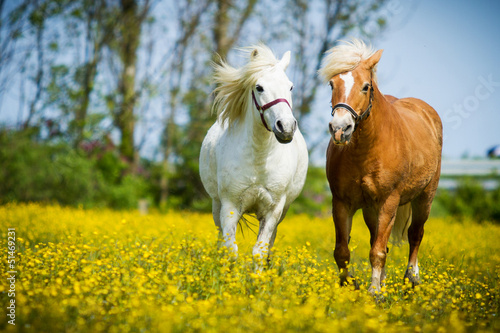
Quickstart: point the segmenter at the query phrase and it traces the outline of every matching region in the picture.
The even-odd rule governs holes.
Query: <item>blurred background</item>
[[[288,50],[292,50],[292,62],[287,72],[294,85],[293,101],[294,111],[309,148],[311,164],[304,192],[291,209],[294,213],[329,214],[330,196],[324,172],[325,151],[329,138],[327,127],[330,115],[330,90],[316,75],[323,53],[341,39],[358,37],[385,51],[377,69],[381,92],[399,97],[417,97],[431,104],[442,117],[445,135],[442,178],[432,214],[474,217],[478,221],[488,220],[500,222],[500,67],[497,62],[500,51],[500,1],[491,1],[341,0],[95,0],[52,0],[10,1],[0,0],[0,203],[34,201],[86,207],[108,207],[116,209],[176,209],[210,211],[211,203],[203,188],[198,173],[198,157],[202,140],[215,119],[210,112],[212,102],[211,63],[218,60],[217,54],[236,67],[245,63],[236,48],[264,42],[280,57]]]

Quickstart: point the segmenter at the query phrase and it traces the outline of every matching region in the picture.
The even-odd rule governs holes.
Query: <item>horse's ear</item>
[[[289,64],[290,63],[291,53],[290,51],[287,51],[283,56],[281,60],[279,62],[279,66],[281,66],[285,71]]]
[[[383,49],[379,49],[381,50],[376,51],[371,57],[366,60],[367,67],[371,70],[372,69],[376,66],[380,59],[382,55],[383,51]]]

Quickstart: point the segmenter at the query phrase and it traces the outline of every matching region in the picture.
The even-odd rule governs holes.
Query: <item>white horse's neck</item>
[[[264,125],[261,119],[260,114],[253,103],[248,103],[248,107],[245,114],[245,119],[241,125],[245,128],[243,130],[245,134],[247,141],[253,148],[257,153],[267,153],[274,145],[278,143],[274,137],[274,133],[267,130]],[[269,128],[272,125],[267,124]]]

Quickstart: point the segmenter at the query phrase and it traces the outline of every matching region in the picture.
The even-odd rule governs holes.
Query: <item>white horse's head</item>
[[[256,109],[255,115],[258,121],[262,122],[262,125],[274,133],[275,137],[281,143],[288,143],[292,141],[295,132],[297,128],[297,121],[293,115],[292,110],[292,103],[291,92],[293,88],[293,84],[288,78],[285,71],[290,61],[290,50],[284,54],[282,59],[273,67],[263,72],[252,89],[253,108]]]
[[[215,73],[214,78],[218,86],[214,91],[215,95],[214,110],[217,110],[218,117],[221,122],[227,121],[230,128],[235,121],[242,122],[246,111],[251,113],[255,126],[259,126],[273,132],[277,140],[281,143],[290,143],[297,128],[297,122],[292,112],[292,104],[291,91],[294,86],[285,73],[290,61],[290,51],[286,52],[281,60],[276,59],[271,50],[262,44],[253,47],[245,48],[250,55],[250,61],[242,68],[233,68],[223,61],[221,65],[214,65]]]

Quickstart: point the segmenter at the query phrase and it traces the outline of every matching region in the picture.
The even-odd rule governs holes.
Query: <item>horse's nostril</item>
[[[284,130],[282,122],[279,120],[276,121],[276,126],[279,131],[279,132],[283,132]]]
[[[352,125],[348,125],[345,129],[344,132],[346,132],[350,131],[350,130],[352,127]]]

